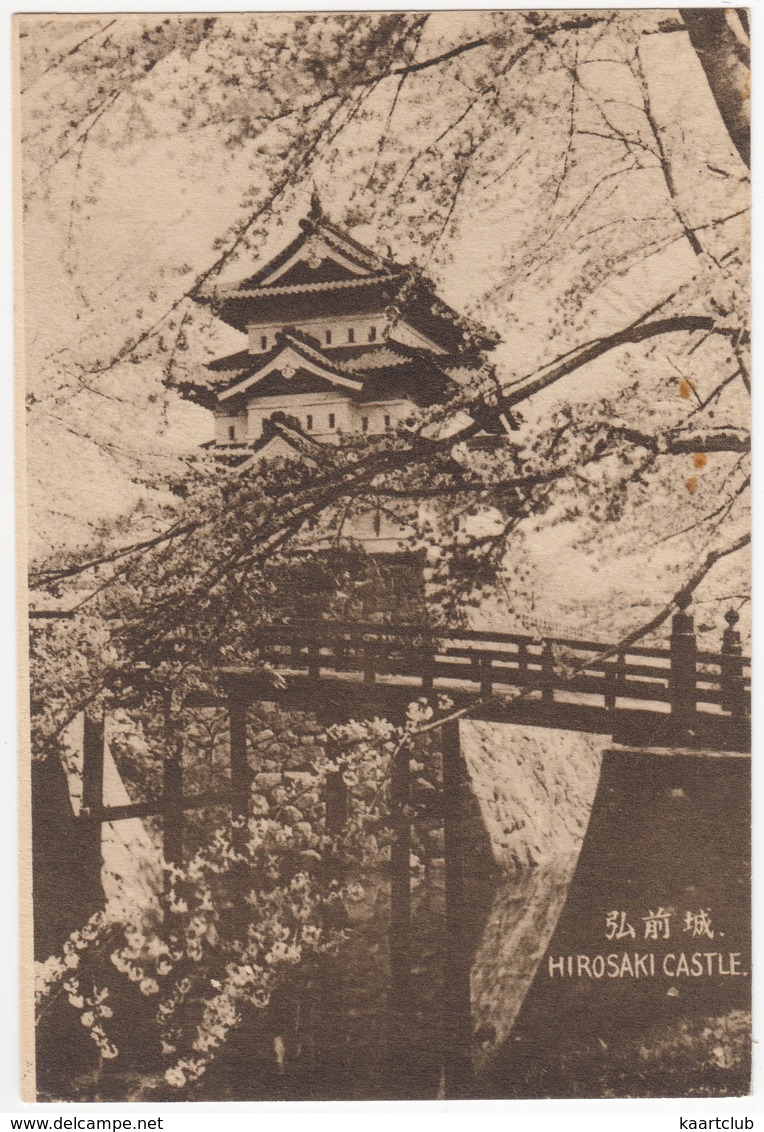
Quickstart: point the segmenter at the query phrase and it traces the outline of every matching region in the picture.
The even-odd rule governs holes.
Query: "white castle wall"
[[[253,398],[245,411],[233,411],[223,408],[215,409],[215,442],[219,445],[234,443],[252,443],[261,437],[263,423],[277,411],[281,411],[298,419],[303,430],[323,443],[338,443],[340,433],[366,432],[371,435],[393,429],[414,410],[413,403],[405,400],[385,401],[361,404],[342,394],[327,391],[326,393],[311,393]],[[364,417],[368,425],[363,427]]]

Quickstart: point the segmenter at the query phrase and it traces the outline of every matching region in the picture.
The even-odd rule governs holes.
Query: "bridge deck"
[[[729,654],[696,650],[694,637],[682,641],[672,637],[671,646],[617,645],[565,638],[541,640],[528,636],[472,630],[438,631],[409,627],[301,621],[253,628],[251,638],[264,662],[284,679],[284,688],[269,697],[315,707],[323,702],[358,711],[400,710],[405,700],[445,693],[472,718],[587,731],[616,736],[638,734],[639,742],[661,743],[681,740],[726,749],[749,750],[750,661],[737,650]],[[225,678],[234,694],[247,699],[262,698],[263,673],[243,669],[227,669]]]

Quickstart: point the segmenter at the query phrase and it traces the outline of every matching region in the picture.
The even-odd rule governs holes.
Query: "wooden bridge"
[[[220,668],[214,674],[223,694],[196,694],[187,698],[184,708],[223,708],[229,716],[231,786],[222,794],[186,795],[181,744],[172,739],[180,720],[168,718],[162,797],[116,807],[103,804],[105,718],[86,715],[83,745],[83,804],[79,821],[93,831],[93,852],[99,855],[102,823],[153,815],[163,818],[165,858],[182,860],[184,812],[220,804],[230,805],[235,838],[249,815],[253,768],[247,741],[248,705],[268,701],[314,713],[324,724],[382,714],[399,723],[412,699],[446,695],[464,718],[598,733],[624,744],[750,752],[750,659],[742,655],[736,612],[728,612],[719,652],[698,650],[692,614],[685,608],[675,614],[667,647],[560,638],[541,640],[529,635],[306,620],[252,627],[248,639],[265,664],[258,668]],[[452,718],[441,727],[443,821],[445,840],[444,1078],[448,1097],[469,1094],[471,1029],[470,964],[466,939],[463,847],[460,833],[463,775],[458,720]],[[390,1010],[396,1063],[404,1063],[411,945],[409,754],[405,749],[391,769],[391,822],[395,836],[391,853]],[[346,806],[341,774],[328,774],[326,786],[327,829],[340,830]]]
[[[525,635],[468,630],[425,630],[409,627],[353,623],[297,621],[252,629],[250,639],[266,662],[282,676],[285,685],[271,696],[307,706],[333,701],[362,710],[393,708],[416,697],[444,693],[470,717],[500,723],[521,723],[606,734],[627,742],[630,735],[642,743],[688,744],[734,750],[750,750],[750,659],[742,655],[735,611],[729,611],[719,653],[698,650],[691,613],[682,611],[675,615],[668,647],[629,646],[569,638],[540,639]],[[230,689],[245,698],[255,684],[262,686],[262,675],[229,668],[222,674]]]
[[[247,705],[270,700],[313,713],[324,723],[383,715],[400,722],[413,698],[447,695],[462,718],[597,733],[624,744],[705,748],[722,751],[750,752],[750,658],[743,656],[735,611],[728,611],[720,652],[698,651],[692,615],[686,609],[674,615],[669,647],[626,645],[562,638],[540,640],[531,636],[470,630],[440,631],[411,627],[301,620],[251,628],[248,642],[259,651],[266,668],[222,668],[213,673],[224,694],[196,693],[186,699],[185,708],[223,708],[230,719],[231,789],[223,794],[186,796],[183,791],[183,769],[168,745],[162,798],[119,806],[103,806],[104,719],[85,717],[83,764],[83,817],[100,822],[163,815],[166,843],[182,844],[183,811],[229,803],[236,818],[247,815],[252,775],[246,741]]]

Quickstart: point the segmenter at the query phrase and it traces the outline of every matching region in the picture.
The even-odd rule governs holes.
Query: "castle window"
[[[348,329],[348,343],[355,343],[355,332],[352,327]]]
[[[384,424],[385,428],[390,428],[391,424],[391,419],[390,415],[385,415],[384,418]]]
[[[361,418],[362,431],[367,433],[369,425],[369,419],[367,416]]]
[[[306,423],[307,430],[309,431],[313,429],[313,417],[311,414],[307,414]]]
[[[330,412],[328,419],[328,425],[329,429],[335,429],[335,414]]]
[[[377,335],[376,326],[371,326],[368,333],[368,340],[371,342],[375,341]]]
[[[325,340],[327,345],[331,344],[332,340],[332,330],[327,329],[325,333]]]
[[[262,350],[266,350],[268,341],[267,336],[261,336],[261,348]]]
[[[228,425],[228,439],[232,441],[235,439],[235,425]]]

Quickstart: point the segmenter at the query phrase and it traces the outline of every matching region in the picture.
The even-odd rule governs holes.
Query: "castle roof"
[[[478,371],[482,363],[479,355],[445,355],[391,341],[363,346],[346,346],[324,351],[315,339],[290,327],[277,333],[274,346],[267,352],[253,356],[247,349],[208,363],[209,382],[188,383],[181,389],[188,398],[207,407],[266,397],[338,390],[360,403],[400,399],[407,399],[423,407],[440,401],[458,386],[452,374],[457,371]]]
[[[497,336],[473,321],[464,318],[437,297],[432,283],[411,265],[397,263],[367,248],[325,218],[315,194],[309,215],[300,222],[300,234],[262,267],[233,285],[222,286],[201,296],[200,301],[208,303],[221,319],[242,332],[251,324],[296,323],[310,317],[323,317],[340,313],[374,313],[395,306],[407,321],[450,353],[465,349],[492,349],[498,342]]]
[[[263,422],[261,435],[252,443],[233,442],[226,444],[221,444],[211,441],[201,447],[214,450],[216,462],[226,464],[234,468],[242,468],[252,460],[280,456],[291,458],[299,457],[314,461],[322,455],[323,447],[316,439],[304,431],[296,418],[282,411],[276,411]]]

